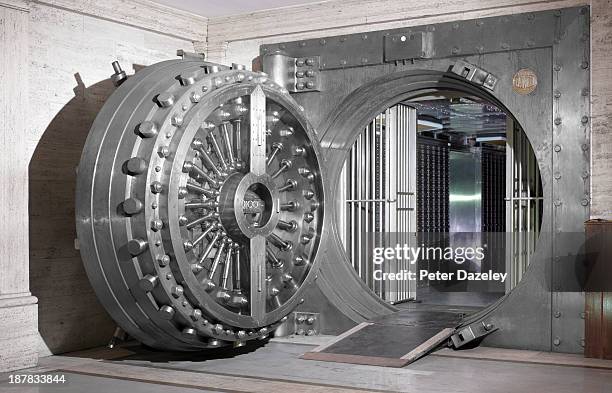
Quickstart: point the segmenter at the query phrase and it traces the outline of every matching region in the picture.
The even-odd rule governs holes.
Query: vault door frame
[[[478,329],[489,323],[500,329],[485,338],[486,345],[577,353],[584,351],[584,295],[579,292],[566,292],[559,286],[563,271],[559,261],[576,247],[562,241],[562,233],[584,233],[583,223],[589,216],[590,124],[589,79],[590,7],[580,7],[478,19],[265,45],[260,47],[260,63],[273,79],[285,86],[304,109],[318,133],[325,156],[325,167],[331,195],[335,195],[342,166],[349,149],[365,125],[378,113],[395,103],[409,99],[418,92],[446,88],[481,97],[511,112],[527,134],[538,160],[544,193],[542,228],[537,247],[523,280],[507,295],[483,311],[467,319],[461,327]],[[347,261],[338,233],[336,211],[326,215],[327,231],[323,236],[321,269],[316,283],[327,304],[305,303],[304,307],[319,309],[330,304],[353,322],[368,320],[395,310],[375,296],[359,278]],[[524,95],[513,90],[513,76],[521,69],[535,70],[539,82],[533,92]],[[467,66],[471,72],[448,72],[455,65]]]

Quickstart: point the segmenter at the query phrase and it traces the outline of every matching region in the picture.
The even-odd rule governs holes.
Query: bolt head
[[[133,175],[137,174],[141,174],[147,170],[147,162],[143,159],[139,157],[133,157],[126,162],[126,168],[128,173]]]
[[[148,292],[152,291],[157,284],[158,282],[158,278],[157,276],[149,275],[145,275],[139,282],[139,287],[143,290],[147,292]]]
[[[142,211],[143,207],[143,203],[139,200],[135,198],[129,198],[123,202],[123,209],[125,213],[129,215],[133,215],[138,213]]]
[[[158,257],[157,261],[160,266],[163,267],[167,266],[170,262],[170,257],[167,255],[163,255],[159,257]]]
[[[158,311],[159,314],[161,318],[166,320],[170,320],[174,317],[175,313],[175,311],[173,307],[167,305],[163,305]]]
[[[156,181],[155,180],[152,184],[151,182],[151,192],[155,194],[161,193],[163,190],[163,186],[160,182]]]
[[[157,101],[159,106],[165,108],[174,105],[175,99],[175,98],[172,94],[168,93],[162,93],[157,96]]]
[[[155,219],[151,221],[151,229],[156,232],[162,229],[163,227],[163,223],[162,221],[158,219]]]
[[[142,253],[148,248],[148,244],[145,240],[141,239],[132,239],[127,243],[127,247],[128,251],[132,256],[136,256]]]
[[[141,123],[137,126],[137,131],[140,136],[144,138],[150,138],[156,136],[158,133],[158,129],[155,123],[151,121],[145,121]]]
[[[173,297],[178,298],[183,295],[184,291],[183,287],[181,285],[177,285],[171,288],[171,293]]]

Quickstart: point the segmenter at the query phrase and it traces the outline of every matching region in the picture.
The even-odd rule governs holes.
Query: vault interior
[[[421,305],[464,306],[476,310],[495,302],[520,282],[535,248],[542,221],[542,188],[539,170],[534,152],[525,133],[511,113],[484,98],[456,91],[439,89],[424,92],[390,106],[373,118],[358,136],[347,155],[340,178],[339,194],[342,201],[338,212],[340,237],[350,263],[364,283],[381,299],[395,305],[407,302],[415,302]],[[422,258],[416,263],[405,260],[383,264],[380,270],[389,273],[426,270],[456,273],[458,268],[481,273],[490,270],[507,274],[506,281],[486,286],[452,280],[443,282],[429,279],[396,282],[381,280],[373,259],[372,247],[381,233],[389,234],[386,240],[399,243],[414,237],[413,245],[428,244],[435,239],[436,244],[455,247],[482,244],[489,249],[484,260],[445,264],[439,260]]]

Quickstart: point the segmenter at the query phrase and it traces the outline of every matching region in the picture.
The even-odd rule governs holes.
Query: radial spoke
[[[250,172],[256,175],[262,175],[266,173],[266,98],[261,86],[257,86],[250,96],[250,155],[249,160]]]
[[[265,277],[266,279],[266,239],[261,236],[256,236],[250,240],[250,293],[251,315],[258,322],[262,322],[266,312],[266,303],[267,291]]]

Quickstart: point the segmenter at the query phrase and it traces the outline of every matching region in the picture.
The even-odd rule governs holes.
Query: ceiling
[[[154,2],[174,8],[183,10],[206,17],[214,17],[241,14],[257,11],[304,4],[310,3],[321,2],[321,0],[204,0],[153,0]]]

